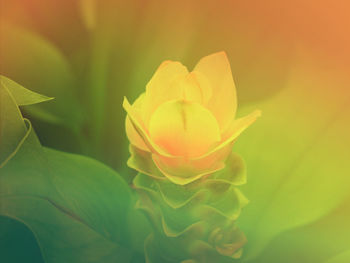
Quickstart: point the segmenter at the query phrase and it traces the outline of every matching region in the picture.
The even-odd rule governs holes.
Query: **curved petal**
[[[256,110],[246,116],[232,121],[227,130],[223,135],[223,140],[231,140],[231,141],[236,138],[247,128],[256,121],[257,118],[261,116],[261,112],[260,110]]]
[[[206,106],[207,106],[212,96],[212,88],[208,79],[203,73],[196,71],[192,71],[190,74],[193,79],[197,82],[200,88],[202,102],[200,103],[202,104]]]
[[[246,116],[232,121],[227,130],[223,135],[222,133],[222,142],[212,150],[200,158],[202,158],[215,152],[231,144],[243,131],[253,123],[255,122],[257,118],[261,116],[261,111],[259,110],[255,110],[255,111]]]
[[[200,209],[200,213],[206,217],[207,219],[212,218],[212,222],[218,222],[224,220],[232,221],[237,219],[241,213],[243,207],[245,207],[250,201],[244,196],[240,190],[232,186],[229,189],[223,192],[222,196],[217,198],[213,198],[214,200],[208,204],[204,204]]]
[[[230,257],[234,258],[238,258],[241,257],[242,253],[242,247],[246,244],[247,240],[243,232],[235,225],[234,225],[224,229],[217,229],[216,233],[214,233],[211,237],[212,245],[214,245],[217,251],[221,254]]]
[[[237,186],[245,184],[247,179],[246,176],[246,172],[245,165],[243,160],[240,156],[233,152],[232,151],[226,160],[225,164],[225,168],[212,175],[207,181],[209,182],[213,182],[218,183],[223,185],[225,184],[228,186]]]
[[[186,158],[179,158],[169,157],[153,154],[152,157],[159,170],[171,181],[177,184],[184,185],[194,181],[206,175],[211,174],[224,168],[226,164],[224,164],[232,149],[232,145],[235,139],[262,114],[258,110],[242,118],[236,120],[232,122],[221,144],[220,144],[204,155],[198,158],[194,158],[190,159]]]
[[[180,98],[186,101],[196,102],[202,105],[207,106],[208,102],[212,95],[212,91],[208,80],[202,73],[193,71],[186,75],[182,75],[175,79],[173,83],[172,82],[172,87],[177,90],[181,91]]]
[[[183,185],[190,183],[200,178],[213,173],[222,169],[225,167],[225,161],[228,155],[230,154],[232,145],[230,144],[200,159],[190,159],[182,157],[177,158],[171,157],[167,157],[155,154],[152,155],[153,160],[156,165],[161,172],[171,181],[176,184]]]
[[[124,97],[123,106],[127,113],[131,123],[133,126],[135,130],[140,136],[143,140],[145,144],[151,152],[163,155],[169,157],[174,157],[172,155],[163,150],[157,145],[152,141],[148,133],[144,127],[144,125],[141,121],[141,119],[139,115],[140,113],[138,110],[131,106],[126,97]]]
[[[129,117],[128,115],[125,120],[126,134],[131,144],[144,151],[150,151],[143,139],[140,135],[136,130]],[[139,115],[138,116],[140,123],[142,123],[141,108],[143,104],[144,98],[144,93],[137,98],[131,107],[135,110],[135,115]]]
[[[127,165],[131,168],[139,172],[152,177],[159,179],[165,179],[165,178],[154,163],[151,156],[150,152],[139,149],[131,145],[130,144],[129,149],[131,155],[127,162]]]
[[[201,59],[195,67],[194,70],[200,72],[205,75],[208,79],[211,86],[213,95],[212,94],[211,98],[208,103],[208,109],[212,111],[218,122],[221,131],[225,131],[231,121],[235,116],[237,104],[236,91],[231,71],[230,64],[227,57],[225,52],[219,52],[205,57]]]
[[[181,86],[177,85],[174,85],[174,81],[178,78],[182,76],[184,77],[188,75],[188,69],[179,62],[169,61],[164,61],[159,67],[149,82],[146,87],[146,94],[143,109],[143,116],[147,128],[150,119],[153,113],[159,105],[169,100],[178,99],[182,97],[182,93]]]
[[[142,138],[136,130],[133,125],[129,117],[127,115],[125,123],[126,131],[127,138],[128,138],[131,144],[144,151],[149,151],[148,147],[147,146]]]
[[[205,153],[215,144],[221,140],[220,131],[216,119],[209,110],[197,103],[180,100],[171,100],[173,101],[166,102],[159,106],[152,116],[149,126],[149,132],[152,140],[166,151],[175,156],[181,156],[188,158],[199,156]]]
[[[220,144],[200,157],[196,158],[187,158],[179,156],[174,156],[164,150],[151,140],[150,136],[136,119],[137,114],[135,114],[134,110],[125,98],[123,105],[127,112],[131,122],[134,127],[136,132],[138,133],[152,153],[152,158],[155,164],[164,176],[174,183],[184,185],[194,181],[206,175],[211,174],[224,168],[225,164],[224,163],[231,152],[233,142],[240,134],[246,128],[253,123],[260,114],[260,111],[256,111],[245,117],[233,121],[230,126],[227,133],[225,133],[221,144]]]

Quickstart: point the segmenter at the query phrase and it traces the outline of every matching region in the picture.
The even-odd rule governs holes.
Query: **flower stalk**
[[[128,166],[140,172],[133,180],[133,185],[139,193],[138,207],[144,211],[153,226],[153,232],[146,241],[145,246],[146,261],[150,263],[181,262],[185,263],[196,262],[231,262],[242,255],[242,248],[246,241],[244,234],[238,229],[236,222],[247,200],[237,187],[246,181],[243,162],[238,155],[232,152],[232,147],[238,136],[260,116],[260,111],[256,110],[244,117],[236,119],[237,100],[235,87],[228,58],[224,52],[218,52],[201,59],[191,72],[178,61],[164,61],[146,86],[146,90],[131,105],[125,97],[123,106],[127,113],[126,122],[126,133],[129,139],[131,156],[128,161]]]
[[[246,238],[236,225],[236,221],[240,214],[242,209],[248,202],[237,186],[244,184],[246,180],[243,160],[237,155],[232,152],[227,161],[225,169],[186,185],[177,185],[166,179],[153,178],[141,173],[134,178],[133,185],[139,194],[137,207],[143,211],[149,220],[153,228],[153,232],[145,242],[145,250],[146,262],[152,263],[163,262],[230,262],[241,257]]]

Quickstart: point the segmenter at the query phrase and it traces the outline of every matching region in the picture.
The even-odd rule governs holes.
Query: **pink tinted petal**
[[[123,106],[127,113],[131,123],[133,126],[135,130],[140,136],[149,150],[154,153],[160,154],[164,156],[172,157],[172,155],[166,152],[153,142],[149,136],[148,132],[142,124],[142,123],[138,114],[138,111],[131,106],[127,99],[127,98],[124,97]]]
[[[211,174],[224,168],[226,159],[231,152],[232,144],[230,144],[217,151],[210,154],[203,158],[199,159],[188,159],[181,157],[175,158],[171,158],[162,156],[155,154],[152,155],[153,160],[156,165],[161,172],[171,181],[176,184],[183,185],[190,183],[206,175]]]
[[[197,103],[180,100],[174,100],[166,102],[159,106],[152,116],[149,127],[150,136],[152,140],[166,151],[175,156],[194,157],[199,156],[207,152],[210,148],[212,146],[221,140],[220,131],[215,118],[209,110]]]

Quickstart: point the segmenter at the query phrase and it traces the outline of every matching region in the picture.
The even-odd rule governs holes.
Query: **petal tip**
[[[212,55],[221,56],[227,58],[228,57],[226,52],[222,50],[223,51],[219,51],[217,52],[212,54]]]
[[[226,52],[222,50],[223,51],[219,51],[206,56],[201,59],[202,60],[208,59],[211,58],[211,59],[214,58],[228,61],[228,57]]]
[[[130,104],[127,98],[126,97],[126,96],[123,97],[123,101],[122,105],[125,110],[128,111],[128,107],[129,109],[131,105]]]

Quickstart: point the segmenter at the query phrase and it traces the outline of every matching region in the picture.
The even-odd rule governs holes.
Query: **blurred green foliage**
[[[124,129],[125,114],[121,107],[123,95],[135,99],[144,89],[145,85],[160,62],[166,59],[180,60],[191,67],[202,56],[224,49],[229,55],[238,93],[239,115],[259,107],[263,112],[263,117],[238,140],[234,148],[247,162],[248,182],[243,191],[251,202],[243,211],[238,223],[248,239],[242,260],[252,263],[261,262],[344,263],[349,261],[349,159],[350,110],[349,81],[339,67],[314,56],[314,49],[295,39],[293,33],[285,42],[280,35],[272,34],[270,28],[277,23],[259,21],[259,14],[249,16],[224,1],[180,3],[169,4],[165,1],[79,1],[38,1],[2,0],[0,12],[0,73],[14,80],[30,90],[55,98],[55,100],[31,106],[25,105],[45,100],[43,96],[18,88],[33,100],[29,103],[14,100],[3,83],[10,81],[2,77],[0,92],[0,162],[5,167],[0,169],[0,214],[0,248],[1,257],[9,262],[42,262],[108,262],[143,262],[143,242],[151,230],[144,216],[133,208],[135,199],[127,184],[135,174],[125,166],[129,154]],[[86,157],[61,152],[57,150],[93,157],[113,169]],[[22,103],[23,116],[30,119],[36,134],[28,121],[24,121],[18,107]],[[326,41],[335,41],[334,48],[345,42],[328,37]]]

